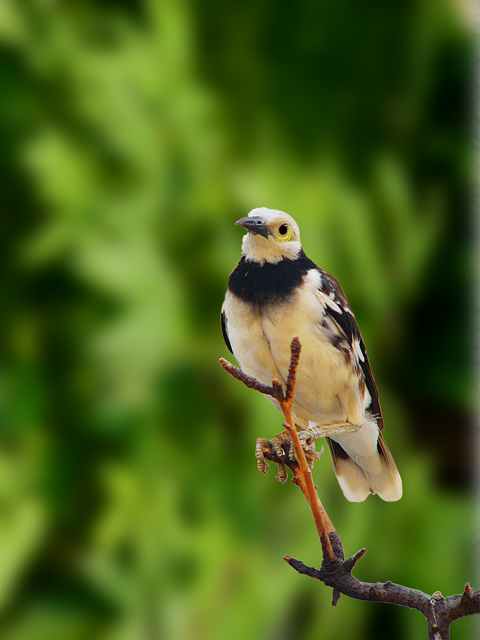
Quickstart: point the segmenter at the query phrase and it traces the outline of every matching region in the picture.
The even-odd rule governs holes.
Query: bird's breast
[[[272,360],[282,375],[282,380],[286,380],[291,357],[290,346],[293,337],[298,335],[302,348],[297,375],[294,412],[306,420],[320,424],[347,420],[348,409],[344,406],[345,392],[351,384],[351,369],[347,360],[342,352],[332,344],[328,336],[322,329],[323,310],[316,301],[305,301],[300,293],[288,304],[267,309],[262,314],[262,328],[268,342]]]
[[[265,384],[271,384],[272,378],[282,379],[279,371],[272,356],[270,344],[263,327],[262,315],[258,306],[242,301],[231,293],[227,292],[223,308],[227,319],[227,331],[234,355],[244,372]]]
[[[309,421],[321,424],[349,419],[363,420],[363,399],[358,392],[358,382],[343,352],[333,345],[328,335],[321,327],[325,310],[315,292],[318,287],[318,274],[310,273],[303,282],[288,298],[261,305],[256,305],[244,302],[228,291],[224,306],[228,324],[228,334],[235,356],[243,370],[265,384],[271,384],[272,379],[276,378],[285,384],[291,357],[290,346],[293,337],[298,336],[302,346],[295,393],[294,412],[303,422]]]

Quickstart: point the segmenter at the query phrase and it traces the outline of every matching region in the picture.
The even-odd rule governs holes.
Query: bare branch
[[[357,580],[351,573],[353,566],[365,554],[366,550],[362,549],[349,559],[342,560],[343,551],[333,560],[324,561],[322,567],[318,570],[288,556],[283,559],[299,573],[319,580],[337,591],[355,599],[373,602],[393,604],[419,610],[425,617],[428,624],[428,638],[434,640],[443,640],[449,638],[449,626],[453,620],[470,615],[480,613],[480,591],[473,591],[468,582],[462,595],[455,595],[444,598],[441,593],[437,592],[432,596],[416,589],[407,587],[388,581],[384,583],[368,583]],[[340,551],[341,543],[338,533],[330,534],[332,546],[335,550]],[[339,600],[334,596],[333,606]]]
[[[298,367],[300,357],[301,349],[301,345],[298,337],[296,335],[292,340],[290,347],[291,351],[291,359],[288,373],[287,382],[287,387],[285,395],[287,401],[290,401],[290,406],[293,401],[294,392],[296,381],[296,375]]]
[[[259,469],[266,474],[267,459],[277,463],[279,472],[277,478],[281,482],[285,482],[287,475],[286,466],[292,470],[294,483],[301,488],[312,512],[322,546],[323,561],[320,570],[308,566],[298,560],[285,555],[284,560],[298,572],[314,578],[333,588],[332,605],[336,605],[341,593],[359,600],[400,605],[420,611],[427,618],[429,640],[448,640],[451,621],[465,616],[480,613],[480,591],[474,591],[467,582],[463,593],[444,598],[440,592],[436,592],[431,596],[423,592],[388,581],[384,583],[368,583],[357,580],[351,573],[357,561],[365,555],[367,549],[362,549],[346,560],[341,540],[322,506],[313,482],[311,470],[314,460],[321,456],[307,449],[311,465],[307,460],[292,414],[296,377],[301,351],[300,341],[296,336],[291,342],[291,358],[285,392],[278,380],[273,380],[271,386],[265,385],[222,358],[220,362],[225,370],[248,387],[275,398],[284,414],[286,431],[279,435],[272,441],[261,438],[257,439],[256,454]]]
[[[259,382],[257,379],[244,373],[241,369],[233,365],[222,357],[219,361],[224,370],[249,388],[256,390],[265,395],[269,395],[275,398],[280,402],[285,400],[281,384],[275,378],[272,382],[272,387]]]
[[[285,418],[285,426],[290,436],[290,441],[295,453],[295,460],[288,455],[279,455],[279,446],[275,447],[275,443],[264,439],[257,440],[256,455],[260,471],[265,474],[266,470],[265,458],[272,460],[278,465],[279,473],[277,477],[283,483],[286,479],[285,466],[289,466],[294,474],[294,481],[302,490],[311,509],[320,539],[323,553],[333,558],[333,553],[328,533],[335,530],[322,505],[314,486],[310,467],[306,459],[305,453],[299,439],[292,413],[296,376],[301,350],[301,345],[298,337],[294,337],[291,343],[291,358],[285,392],[278,380],[274,379],[271,386],[261,383],[224,359],[220,359],[220,363],[225,370],[248,387],[275,398],[278,402]],[[286,443],[282,442],[282,448]]]

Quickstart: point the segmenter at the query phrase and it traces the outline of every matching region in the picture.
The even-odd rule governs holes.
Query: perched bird
[[[336,476],[347,500],[361,502],[371,493],[376,493],[385,501],[396,501],[402,496],[402,482],[394,461],[381,432],[383,423],[376,385],[372,374],[363,340],[351,308],[337,280],[307,257],[302,248],[298,226],[292,217],[283,212],[261,207],[235,223],[248,231],[243,239],[241,259],[229,278],[227,291],[221,314],[222,330],[227,347],[233,354],[244,372],[269,385],[275,377],[285,387],[291,355],[290,346],[293,337],[298,335],[302,348],[292,409],[297,429],[326,434]]]

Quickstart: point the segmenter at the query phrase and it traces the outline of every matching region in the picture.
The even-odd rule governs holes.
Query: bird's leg
[[[315,450],[315,439],[307,430],[300,429],[298,434],[300,442],[310,467],[312,467],[314,461],[320,459],[323,454],[323,451],[317,453]],[[295,460],[295,453],[289,432],[286,430],[273,438],[272,443],[278,455],[280,451],[283,456],[288,455],[290,460]],[[285,422],[282,426],[286,426]],[[299,429],[298,424],[296,429]]]
[[[304,449],[305,455],[309,468],[313,468],[313,463],[318,460],[323,456],[323,446],[319,452],[315,452],[315,441],[316,439],[312,433],[308,430],[301,430],[298,435],[300,443]],[[294,449],[292,446],[290,450],[290,455],[291,459],[295,459],[295,454]]]
[[[296,460],[290,434],[287,430],[278,434],[271,440],[263,438],[258,438],[256,442],[255,454],[257,459],[257,466],[262,473],[266,475],[267,458],[274,461],[278,467],[278,472],[277,479],[283,483],[287,478],[287,474],[285,464]],[[309,467],[312,468],[314,461],[320,459],[323,454],[323,449],[319,452],[315,452],[315,439],[309,430],[301,430],[299,433],[300,442],[305,454]]]
[[[292,449],[291,444],[291,440],[288,431],[283,431],[275,436],[271,441],[276,453],[280,458],[285,456],[289,454],[290,450]]]
[[[285,465],[283,461],[286,457],[285,453],[281,447],[282,446],[275,446],[274,442],[264,438],[257,438],[255,453],[257,460],[257,465],[260,471],[264,474],[266,474],[266,468],[268,465],[266,458],[273,460],[277,464],[278,470],[278,474],[276,477],[279,482],[284,483],[287,478],[287,473]]]
[[[262,438],[258,437],[256,441],[255,454],[257,461],[257,465],[260,471],[266,476],[266,467],[269,465],[266,461],[265,455],[270,449],[269,444],[271,443],[266,438]]]
[[[349,422],[341,422],[339,423],[332,423],[325,425],[318,425],[314,427],[309,427],[306,431],[310,434],[314,441],[324,437],[347,433],[352,433],[358,431],[362,425],[355,425]]]

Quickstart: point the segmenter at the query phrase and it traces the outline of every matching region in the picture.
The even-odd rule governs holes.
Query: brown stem
[[[298,434],[292,414],[292,407],[294,396],[297,370],[300,358],[301,348],[299,338],[295,336],[291,343],[291,360],[288,375],[285,396],[285,400],[281,405],[286,422],[285,425],[289,432],[295,451],[298,466],[295,470],[295,477],[305,496],[310,507],[321,543],[323,556],[333,558],[333,552],[328,534],[335,530],[320,500],[314,485],[311,470],[307,462],[303,448],[299,440]]]
[[[282,407],[286,422],[284,424],[288,430],[293,444],[298,465],[294,468],[294,475],[296,483],[301,489],[310,507],[321,543],[323,556],[332,559],[334,556],[330,541],[328,534],[335,530],[319,498],[313,482],[311,470],[306,460],[305,454],[299,440],[298,433],[294,425],[291,413],[291,406]]]
[[[296,377],[301,351],[301,345],[298,337],[294,337],[290,345],[291,353],[291,358],[285,391],[277,380],[273,380],[271,387],[260,382],[247,374],[224,359],[220,359],[220,363],[225,370],[248,387],[275,398],[279,403],[285,419],[284,425],[288,431],[293,445],[297,464],[289,466],[293,469],[295,483],[300,487],[310,507],[321,543],[323,555],[331,560],[334,556],[328,534],[335,530],[319,498],[313,482],[312,474],[299,439],[292,413],[292,407],[296,381]]]

